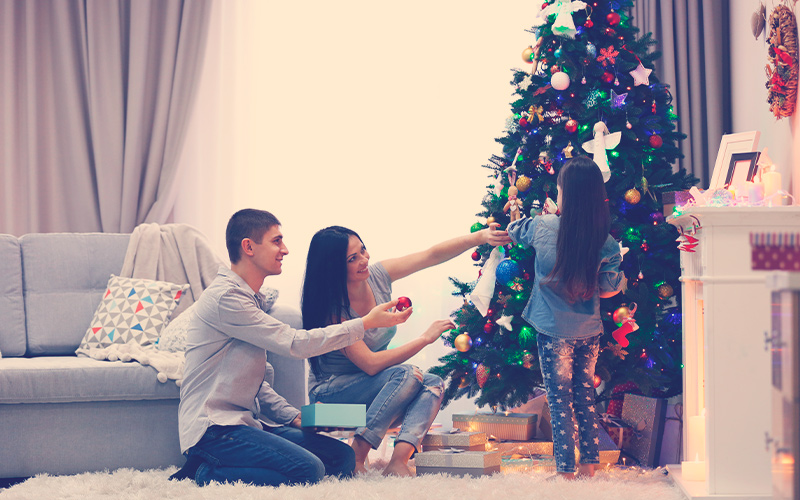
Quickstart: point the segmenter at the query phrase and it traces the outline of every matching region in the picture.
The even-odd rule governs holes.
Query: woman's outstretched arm
[[[386,368],[405,362],[420,351],[426,346],[434,342],[446,331],[456,326],[449,320],[436,320],[421,336],[398,347],[376,352],[371,351],[363,341],[359,341],[343,349],[342,352],[357,366],[368,375],[373,376]]]
[[[503,245],[511,242],[507,232],[497,230],[500,224],[492,223],[489,228],[466,235],[454,238],[435,245],[425,250],[402,257],[385,260],[381,262],[393,282],[423,269],[443,263],[459,255],[469,249],[487,243],[496,246]]]

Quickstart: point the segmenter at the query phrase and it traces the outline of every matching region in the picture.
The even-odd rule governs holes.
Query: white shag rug
[[[600,471],[593,479],[576,481],[546,480],[554,473],[530,469],[513,469],[491,476],[479,478],[464,478],[440,474],[434,475],[423,475],[413,478],[382,477],[379,468],[371,468],[367,474],[348,480],[325,479],[316,485],[304,486],[258,487],[240,484],[213,484],[201,488],[188,480],[177,482],[168,480],[169,475],[177,469],[173,468],[144,471],[121,469],[111,472],[86,473],[72,476],[56,476],[40,475],[4,490],[0,490],[0,500],[76,499],[86,500],[101,499],[138,500],[162,499],[185,500],[206,499],[247,500],[251,499],[302,500],[366,499],[371,500],[464,500],[501,498],[505,499],[570,500],[684,500],[682,493],[661,470],[625,469],[609,469]]]

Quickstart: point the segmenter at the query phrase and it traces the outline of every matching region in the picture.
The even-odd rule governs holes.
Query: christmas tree
[[[494,220],[506,228],[517,207],[522,216],[536,216],[557,194],[556,180],[560,166],[576,155],[590,155],[604,173],[612,218],[611,235],[625,247],[622,268],[628,278],[627,291],[600,302],[604,328],[595,379],[599,400],[620,399],[623,391],[635,390],[647,395],[668,397],[682,392],[682,362],[678,232],[665,221],[661,196],[664,192],[688,189],[698,181],[683,169],[674,172],[673,163],[681,157],[677,142],[685,137],[677,131],[668,86],[659,82],[651,70],[660,53],[648,50],[656,44],[649,33],[641,38],[628,13],[633,0],[599,0],[588,4],[580,1],[546,0],[531,29],[534,43],[521,54],[528,67],[514,71],[515,102],[504,134],[498,139],[504,154],[492,156],[488,165],[490,182],[478,216],[487,218],[471,227],[475,232]],[[445,341],[457,349],[439,359],[442,364],[430,370],[446,379],[445,404],[455,398],[478,395],[477,405],[506,408],[525,403],[535,388],[543,386],[536,348],[537,331],[520,316],[532,290],[534,250],[512,245],[503,248],[485,307],[477,307],[472,294],[477,283],[451,279],[465,304],[453,314],[458,327],[444,335]],[[493,257],[491,246],[480,247],[471,255],[486,272]],[[624,335],[632,326],[630,318],[633,308],[637,331]]]

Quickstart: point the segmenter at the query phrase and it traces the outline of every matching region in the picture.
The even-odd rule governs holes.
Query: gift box
[[[625,394],[622,414],[622,418],[634,431],[629,444],[624,447],[622,451],[634,458],[640,466],[649,467],[656,467],[659,461],[667,406],[666,399],[654,398],[631,394]]]
[[[599,441],[598,445],[599,453],[599,462],[602,464],[617,464],[619,460],[621,452],[619,448],[602,426],[598,427],[598,437]]]
[[[669,404],[667,408],[661,447],[660,457],[658,465],[679,464],[682,460],[682,422],[683,406],[680,402],[675,404]]]
[[[775,270],[796,271],[800,270],[800,233],[750,233],[752,270]]]
[[[445,473],[462,476],[469,475],[475,477],[492,474],[500,471],[501,463],[501,453],[494,451],[468,451],[456,449],[444,449],[446,450],[428,451],[416,454],[414,459],[417,474],[426,474]]]
[[[689,190],[684,190],[682,191],[671,191],[662,193],[663,210],[662,214],[666,217],[673,215],[673,210],[675,206],[681,207],[687,204],[693,197]]]
[[[530,441],[488,441],[487,450],[500,452],[503,457],[521,456],[526,457],[542,455],[553,455],[553,442],[549,440],[534,440]]]
[[[314,404],[306,405],[301,407],[301,419],[302,427],[358,428],[366,425],[366,404],[325,404]]]
[[[422,439],[422,447],[424,451],[431,451],[451,448],[475,451],[486,451],[486,445],[487,441],[486,434],[482,432],[472,432],[459,431],[455,432],[430,432]]]
[[[534,414],[538,415],[538,422],[535,435],[537,439],[548,440],[552,440],[552,428],[550,418],[550,413],[545,391],[539,388],[535,388],[532,397],[525,403],[517,407],[510,410],[511,412],[518,413]]]
[[[633,429],[622,419],[608,414],[602,414],[604,415],[599,419],[602,426],[619,449],[625,449],[630,443],[631,437],[633,433]]]
[[[466,431],[475,432],[484,432],[489,436],[502,440],[529,441],[535,437],[538,415],[533,414],[508,412],[506,413],[453,414],[452,418],[453,427]]]

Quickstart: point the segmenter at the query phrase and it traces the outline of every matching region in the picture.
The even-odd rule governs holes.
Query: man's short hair
[[[255,209],[242,209],[231,216],[226,229],[226,244],[230,260],[232,264],[238,263],[241,258],[241,243],[243,239],[248,238],[260,244],[264,234],[275,225],[280,225],[278,219],[271,213],[267,211]]]

